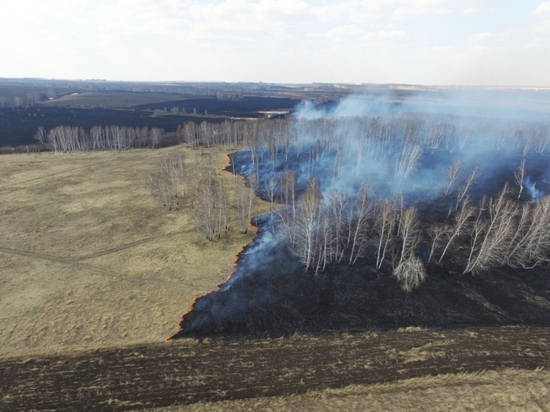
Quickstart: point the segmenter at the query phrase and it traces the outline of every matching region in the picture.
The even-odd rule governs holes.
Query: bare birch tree
[[[492,267],[501,265],[507,261],[510,240],[512,239],[515,232],[515,219],[517,212],[517,204],[506,197],[509,187],[506,183],[500,194],[496,199],[484,197],[481,202],[478,218],[474,227],[474,234],[471,245],[471,249],[466,267],[464,273],[470,272],[474,274],[478,274]],[[488,217],[482,218],[484,212]]]
[[[210,240],[217,240],[220,236],[220,217],[216,210],[219,193],[218,185],[214,177],[210,174],[207,174],[198,180],[196,191],[196,206],[194,209],[198,224],[199,230]]]
[[[453,243],[459,235],[463,234],[468,228],[468,224],[471,219],[475,214],[475,208],[465,202],[462,202],[461,207],[457,212],[454,219],[455,222],[453,226],[447,227],[445,231],[449,238],[439,258],[438,263],[441,263],[445,255],[449,248]]]
[[[423,152],[420,146],[415,144],[408,144],[404,146],[402,154],[397,158],[395,172],[395,176],[398,178],[406,178],[413,172],[417,169],[419,162]]]
[[[395,202],[389,201],[377,202],[374,214],[374,232],[377,244],[376,263],[376,268],[380,269],[384,261],[386,256],[392,245],[394,231],[396,220],[395,209],[396,207]]]
[[[414,255],[416,247],[417,247],[420,241],[420,232],[417,209],[414,207],[409,207],[402,212],[399,218],[397,235],[401,244],[398,263],[399,266],[406,260],[410,259]]]
[[[319,185],[315,179],[310,179],[304,192],[298,201],[298,210],[290,228],[293,233],[293,243],[291,247],[293,251],[307,268],[312,268],[314,261],[314,253],[316,248],[321,202],[322,197],[318,189]]]
[[[361,186],[360,192],[355,204],[356,207],[354,211],[353,219],[353,223],[350,227],[351,231],[350,235],[349,264],[352,265],[356,263],[357,259],[364,256],[368,243],[367,229],[369,220],[372,210],[372,205],[369,198],[369,185],[367,181],[364,181]]]
[[[429,256],[427,262],[430,262],[441,245],[445,236],[448,236],[452,229],[451,229],[450,225],[444,223],[442,224],[436,224],[428,228],[428,233],[431,239],[431,244]]]
[[[421,260],[413,252],[398,264],[394,270],[393,275],[397,280],[401,287],[406,292],[411,292],[419,287],[425,280],[427,276],[425,268]]]
[[[445,193],[446,197],[452,190],[453,186],[461,174],[464,164],[462,161],[458,160],[453,163],[447,167],[446,186]]]
[[[345,242],[346,238],[345,229],[346,213],[348,201],[345,193],[337,190],[333,190],[329,193],[328,200],[328,213],[330,217],[330,222],[333,227],[332,233],[333,237],[331,245],[331,259],[337,262],[341,261],[344,255],[346,243]]]
[[[457,201],[456,208],[454,209],[458,210],[459,205],[467,198],[467,194],[473,185],[479,173],[479,168],[475,167],[472,171],[468,176],[464,184],[459,187],[457,195]]]
[[[516,200],[520,200],[524,188],[525,172],[525,159],[522,159],[520,164],[518,168],[514,173],[514,176],[519,187],[519,192]]]

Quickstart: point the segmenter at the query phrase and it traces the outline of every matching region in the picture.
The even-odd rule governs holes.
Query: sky
[[[186,0],[18,0],[3,2],[0,14],[0,77],[33,77],[63,79],[95,79],[141,81],[203,81],[301,83],[355,83],[550,87],[550,1],[516,0],[318,0],[230,0],[208,1]]]

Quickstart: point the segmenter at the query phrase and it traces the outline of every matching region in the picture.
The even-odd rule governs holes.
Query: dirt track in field
[[[510,368],[533,369],[539,367],[550,367],[550,328],[509,327],[505,328],[475,328],[451,331],[411,331],[285,338],[270,340],[220,340],[197,342],[188,340],[82,353],[77,355],[34,358],[11,358],[0,361],[0,394],[0,409],[5,411],[22,410],[128,410],[207,401],[293,394],[354,384],[368,384],[436,374]]]

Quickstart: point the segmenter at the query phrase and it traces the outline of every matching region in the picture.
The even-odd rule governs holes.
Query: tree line
[[[48,144],[53,151],[67,152],[97,150],[126,150],[131,148],[150,147],[154,148],[158,146],[162,137],[165,133],[163,129],[146,127],[140,128],[113,126],[94,126],[88,131],[81,127],[63,126],[58,126],[47,131],[40,127],[37,131],[35,138],[40,144]]]
[[[34,138],[41,144],[50,144],[54,150],[65,151],[88,150],[120,150],[138,147],[159,147],[166,140],[170,140],[170,144],[185,144],[191,147],[203,147],[222,146],[234,148],[244,144],[251,152],[253,163],[266,161],[266,153],[273,160],[282,155],[287,159],[291,150],[299,153],[308,149],[310,167],[322,153],[335,149],[340,150],[342,157],[347,150],[359,150],[356,164],[360,166],[362,157],[376,158],[387,157],[390,147],[407,147],[404,152],[407,156],[399,159],[399,171],[395,174],[406,177],[412,170],[415,161],[426,150],[444,149],[461,151],[477,142],[479,129],[483,129],[493,150],[519,150],[525,155],[531,152],[543,153],[550,145],[550,135],[547,125],[539,123],[488,120],[478,125],[454,121],[438,115],[408,115],[387,120],[381,117],[353,117],[342,119],[326,119],[300,120],[289,117],[282,119],[229,120],[219,123],[206,122],[196,123],[191,121],[179,126],[173,136],[158,128],[138,128],[114,126],[95,126],[88,130],[79,127],[59,126],[49,130],[39,127]],[[341,146],[338,141],[352,136],[354,146]]]
[[[66,152],[96,150],[123,150],[146,147],[155,148],[178,144],[185,144],[191,148],[221,146],[234,148],[246,142],[252,141],[264,131],[269,129],[271,120],[262,119],[251,121],[225,121],[220,123],[202,122],[197,124],[191,121],[179,126],[175,133],[167,133],[162,129],[158,128],[115,126],[94,126],[88,130],[81,127],[65,126],[60,126],[47,130],[42,127],[38,128],[34,138],[41,145],[47,145],[54,151]]]

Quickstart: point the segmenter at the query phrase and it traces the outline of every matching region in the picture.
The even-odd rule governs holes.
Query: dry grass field
[[[194,161],[194,152],[179,146],[160,150],[137,150],[121,152],[92,152],[68,154],[49,153],[1,156],[0,161],[0,304],[0,357],[35,354],[65,353],[85,349],[161,341],[176,330],[179,318],[196,296],[208,292],[231,272],[235,256],[243,244],[248,243],[254,234],[242,235],[235,230],[219,242],[210,242],[197,232],[187,208],[170,213],[154,200],[146,183],[146,173],[156,169],[159,157],[180,150],[186,151],[188,163]],[[232,176],[220,170],[228,161],[222,149],[215,151],[220,173],[228,179]]]

